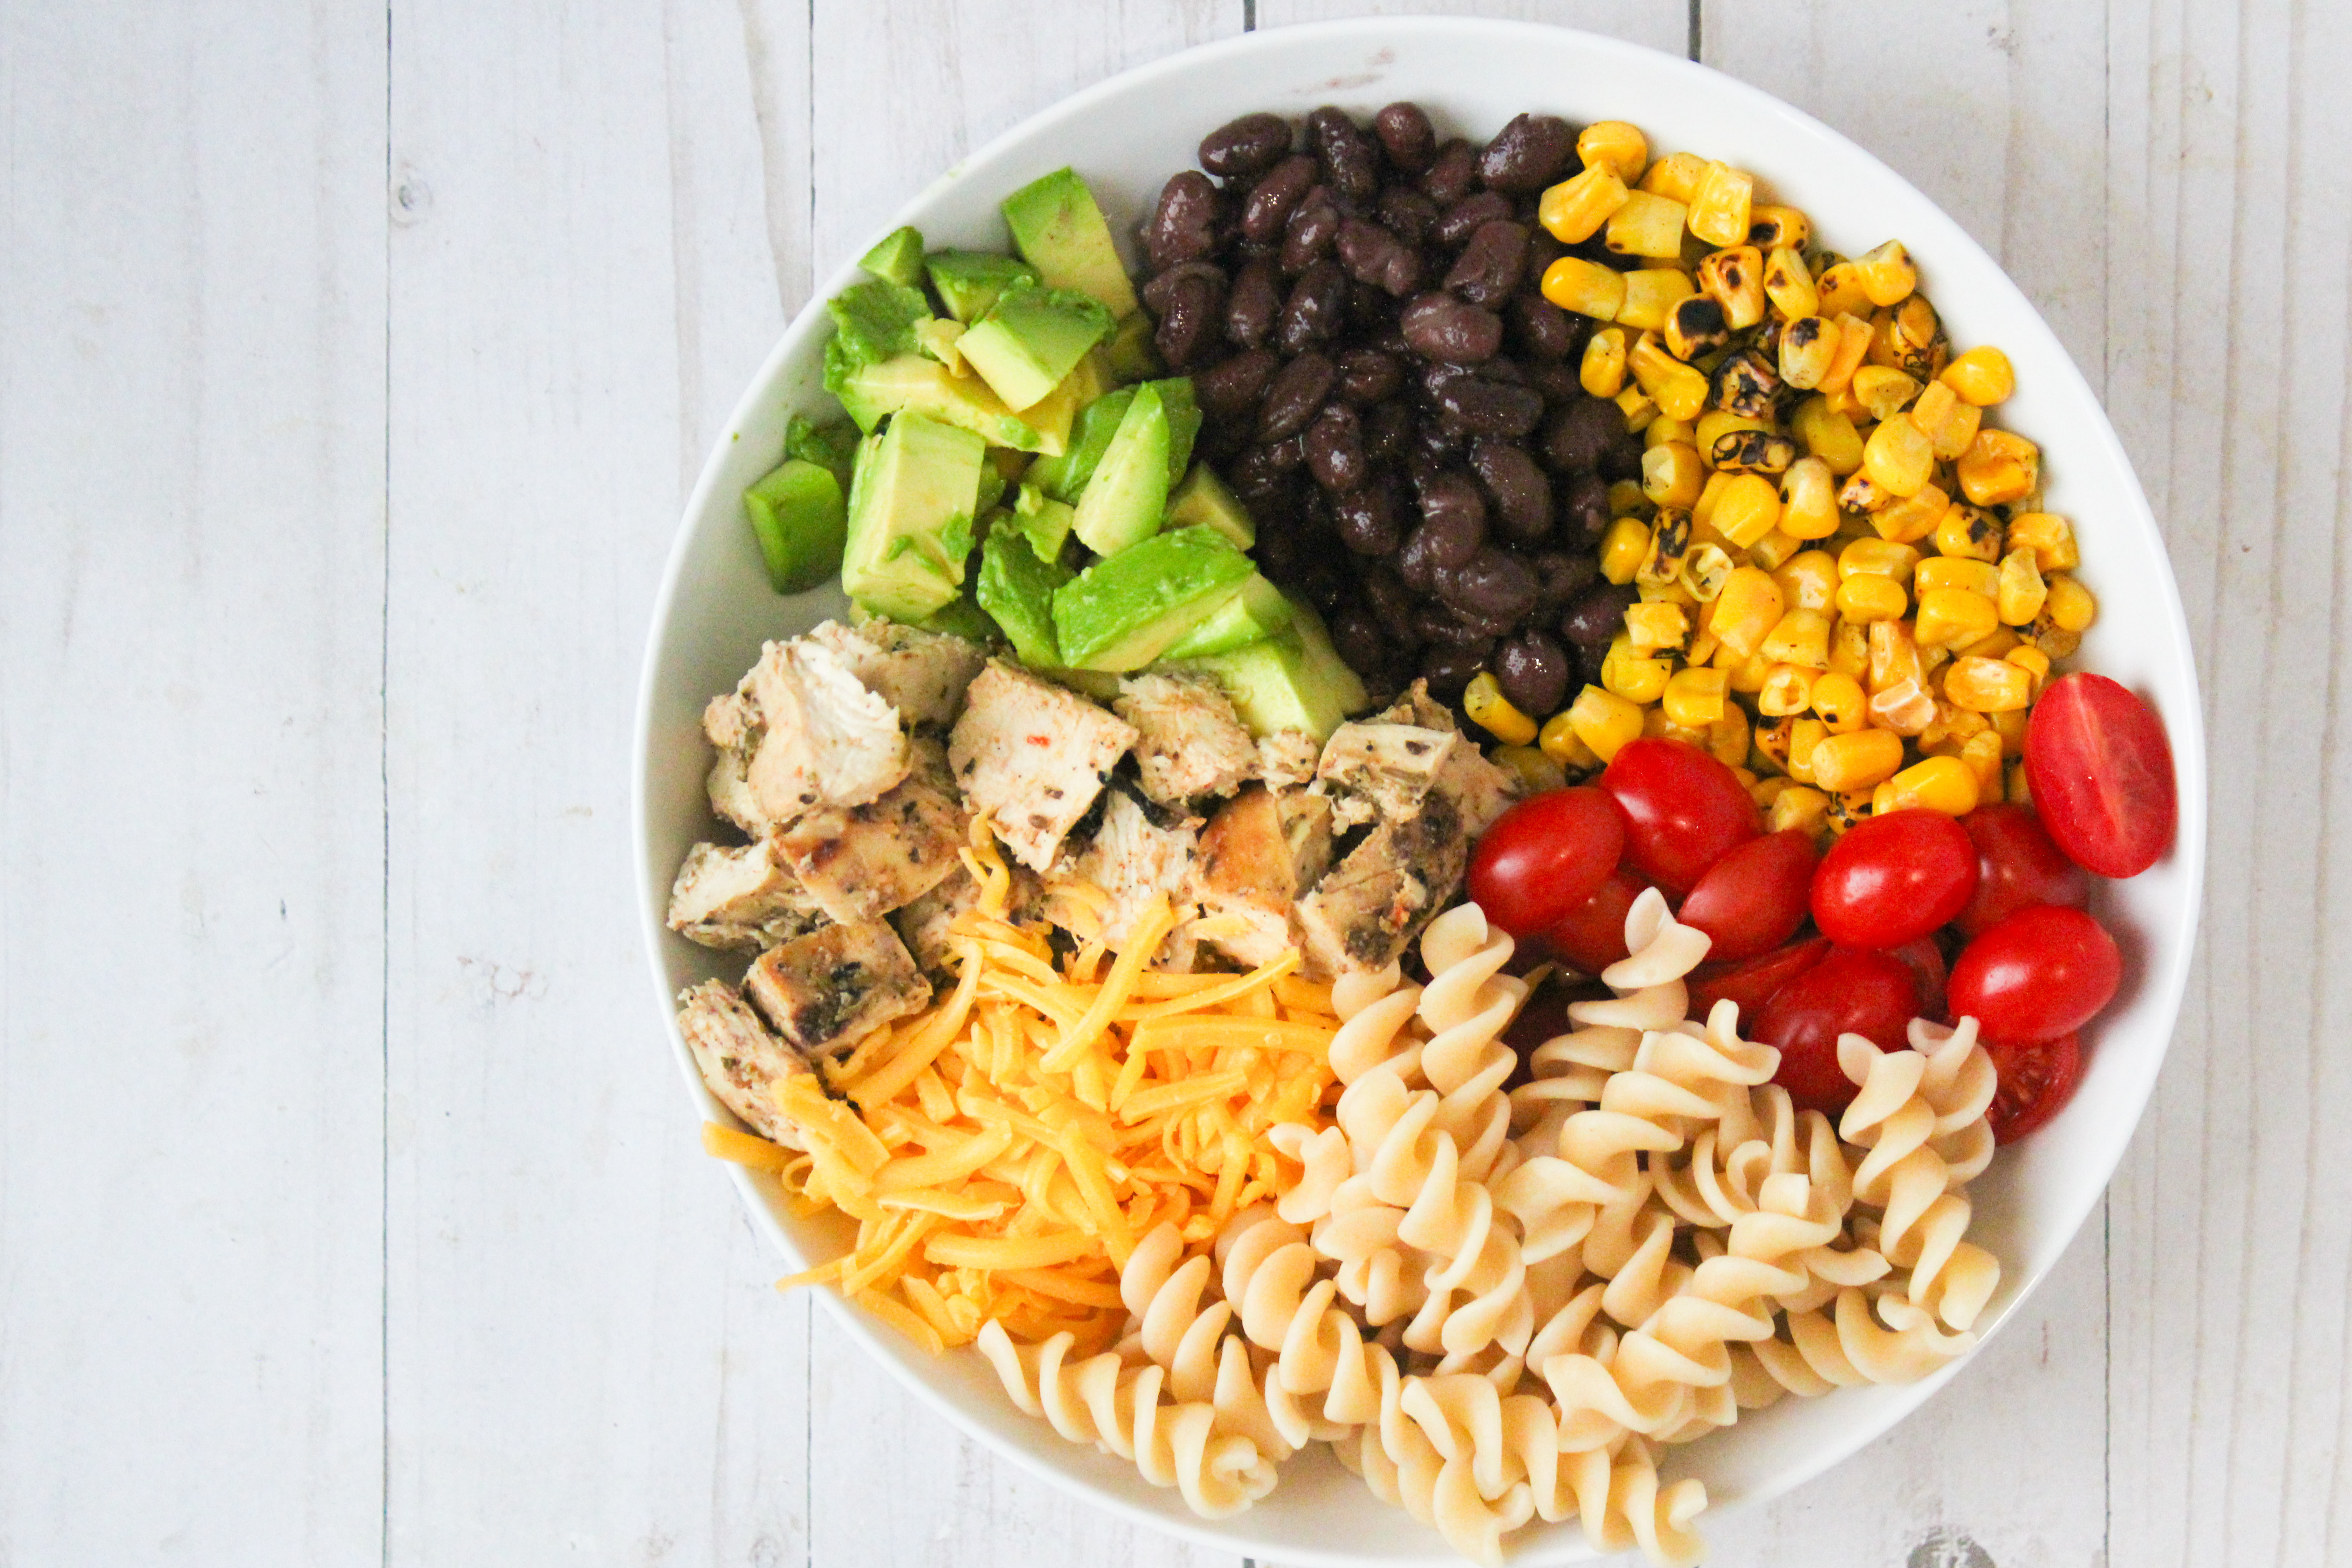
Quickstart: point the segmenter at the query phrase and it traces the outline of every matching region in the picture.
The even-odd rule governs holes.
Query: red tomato
[[[1705,1016],[1717,1000],[1727,998],[1737,1003],[1743,1026],[1751,1023],[1773,995],[1794,978],[1822,961],[1832,950],[1828,939],[1816,937],[1757,957],[1728,963],[1705,963],[1689,976],[1688,985],[1694,1016]]]
[[[2168,848],[2177,829],[2178,807],[2173,764],[2165,731],[2154,712],[2127,689],[2103,676],[2075,672],[2051,682],[2033,707],[2026,735],[2023,760],[2031,796],[2051,837],[2074,862],[2102,876],[2126,879],[2148,868]]]
[[[1859,947],[1894,948],[1930,932],[1952,920],[1968,905],[1979,881],[1978,855],[1967,834],[1953,818],[1916,807],[1863,820],[1834,843],[1811,878],[1811,910],[1822,933],[1838,942]]]
[[[1949,976],[1948,1001],[1954,1016],[1976,1016],[1985,1037],[2013,1042],[2049,1041],[2082,1027],[2113,997],[2120,983],[2123,963],[2116,942],[2095,920],[2079,910],[2038,905],[2014,913],[1986,931],[1964,948]]]
[[[1621,866],[1582,903],[1544,932],[1542,940],[1566,964],[1591,975],[1629,954],[1624,931],[1626,915],[1634,899],[1650,885],[1630,867]]]
[[[2081,909],[2087,903],[2089,877],[2059,849],[2030,806],[1995,802],[1979,807],[1959,821],[1978,851],[1979,875],[1977,891],[1954,922],[1962,935],[1971,938],[2018,910],[2042,903]]]
[[[1800,1109],[1815,1109],[1834,1114],[1852,1100],[1856,1090],[1837,1064],[1836,1042],[1842,1033],[1862,1034],[1885,1050],[1901,1049],[1907,1044],[1907,1026],[1917,1012],[1917,986],[1911,968],[1886,952],[1839,947],[1781,987],[1764,1006],[1753,1024],[1753,1037],[1778,1047],[1783,1054],[1773,1080],[1788,1089]]]
[[[1492,922],[1523,941],[1558,922],[1591,896],[1614,870],[1622,856],[1625,837],[1624,815],[1607,793],[1594,786],[1547,791],[1512,806],[1478,840],[1468,868],[1468,891]]]
[[[1995,1066],[1999,1086],[1987,1115],[1998,1143],[2011,1143],[2042,1127],[2071,1100],[2080,1081],[2082,1060],[2078,1035],[2068,1033],[2052,1040],[2021,1045],[1986,1041],[1984,1045]]]
[[[1889,951],[1891,955],[1911,967],[1919,994],[1918,1016],[1942,1021],[1949,1019],[1947,1010],[1948,968],[1942,950],[1934,937],[1923,937]]]
[[[1762,832],[1759,809],[1730,768],[1705,750],[1684,742],[1645,736],[1622,746],[1603,773],[1600,784],[1622,808],[1627,823],[1627,855],[1635,868],[1659,885],[1675,893],[1691,889],[1720,857]]]
[[[1710,959],[1738,960],[1760,954],[1788,941],[1804,922],[1816,855],[1809,834],[1792,829],[1748,840],[1723,856],[1698,879],[1676,915],[1681,922],[1703,931],[1711,938]]]

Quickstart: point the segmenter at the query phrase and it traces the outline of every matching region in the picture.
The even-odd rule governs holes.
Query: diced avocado
[[[891,283],[919,290],[924,283],[925,263],[922,235],[911,226],[901,226],[884,237],[860,259],[859,266],[873,276]]]
[[[1108,309],[1115,320],[1135,314],[1139,304],[1107,221],[1085,183],[1072,168],[1065,167],[1034,181],[1007,196],[1000,205],[1017,247],[1048,286],[1087,293]]]
[[[1254,548],[1256,525],[1246,509],[1206,463],[1197,464],[1169,497],[1169,526],[1204,525],[1214,529],[1243,549]]]
[[[846,509],[841,484],[832,471],[815,462],[793,458],[744,490],[743,506],[761,549],[772,586],[780,595],[806,592],[831,578],[841,567],[845,532]]]
[[[977,602],[975,584],[968,580],[957,597],[933,615],[913,624],[922,630],[960,637],[971,641],[984,643],[993,642],[1000,635],[996,625]]]
[[[1291,605],[1279,590],[1263,576],[1255,574],[1244,583],[1240,594],[1167,648],[1161,658],[1171,661],[1196,658],[1228,652],[1285,633],[1292,624]]]
[[[1087,405],[1097,399],[1108,387],[1101,374],[1098,351],[1090,351],[1048,395],[1020,413],[1019,417],[1039,432],[1045,450],[1065,451],[1075,416]]]
[[[1134,388],[1122,388],[1106,393],[1077,410],[1064,453],[1056,457],[1039,458],[1027,477],[1054,499],[1074,504],[1082,495],[1135,396]]]
[[[1213,675],[1234,703],[1236,711],[1252,733],[1261,737],[1284,729],[1304,729],[1324,742],[1349,715],[1364,708],[1370,700],[1361,681],[1339,656],[1313,606],[1292,597],[1292,626],[1276,637],[1225,653],[1194,660],[1193,667]]]
[[[965,330],[957,350],[1012,409],[1025,409],[1051,394],[1113,326],[1109,313],[1089,297],[1076,291],[1032,287],[1003,292],[986,316]]]
[[[930,282],[948,311],[956,321],[968,324],[980,320],[1004,289],[1024,283],[1033,284],[1040,281],[1036,269],[1015,258],[992,253],[949,249],[933,253],[925,259]]]
[[[1056,454],[1066,447],[1066,432],[1043,428],[1010,410],[978,377],[955,375],[935,360],[910,353],[873,365],[846,367],[838,380],[827,384],[858,426],[870,434],[887,415],[908,409],[980,435],[987,445]]]
[[[1017,527],[1008,526],[1001,517],[982,542],[976,588],[978,601],[1013,647],[1023,663],[1035,668],[1055,668],[1061,665],[1053,616],[1054,594],[1073,575],[1057,559],[1041,559]]]
[[[1155,326],[1149,315],[1139,310],[1121,320],[1105,346],[1114,376],[1123,385],[1160,376],[1166,368],[1154,342]]]
[[[1155,535],[1095,563],[1056,592],[1053,605],[1056,638],[1063,660],[1074,668],[1116,672],[1141,668],[1234,597],[1254,573],[1248,557],[1210,529],[1190,529]]]
[[[979,436],[911,411],[898,413],[881,435],[869,438],[861,450],[848,505],[847,537],[840,573],[845,592],[870,609],[902,621],[919,622],[957,599],[972,541],[980,474],[986,446]]]
[[[1013,524],[1042,560],[1057,561],[1069,536],[1075,513],[1073,507],[1050,498],[1035,486],[1024,483],[1018,492],[1012,511]]]
[[[827,309],[836,326],[835,341],[846,363],[852,365],[877,363],[898,355],[913,353],[917,348],[916,328],[932,316],[926,298],[919,289],[876,279],[856,284],[828,302]]]
[[[1136,391],[1100,460],[1078,499],[1072,529],[1082,542],[1099,554],[1109,556],[1159,531],[1164,517],[1170,482],[1168,471],[1169,422],[1156,386],[1147,383]]]
[[[977,506],[980,513],[983,516],[1000,505],[1006,488],[1006,483],[1001,472],[992,462],[984,462],[980,470]]]
[[[845,494],[851,483],[859,440],[858,431],[849,423],[836,420],[819,426],[795,414],[788,418],[784,448],[785,457],[814,463],[833,472]]]
[[[942,318],[932,318],[921,323],[914,330],[918,350],[924,355],[939,362],[952,373],[961,375],[970,373],[961,355],[959,344],[965,329],[961,323]]]
[[[1159,394],[1170,426],[1169,483],[1172,489],[1184,477],[1202,420],[1190,377],[1176,377],[1153,381],[1150,384]]]

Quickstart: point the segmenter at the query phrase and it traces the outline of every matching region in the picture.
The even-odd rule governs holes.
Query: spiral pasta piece
[[[1500,972],[1515,950],[1511,937],[1489,925],[1476,904],[1465,904],[1439,916],[1423,935],[1421,952],[1431,976],[1417,1003],[1418,1018],[1432,1032],[1419,1057],[1421,1072],[1442,1098],[1435,1125],[1454,1140],[1462,1172],[1471,1180],[1486,1180],[1509,1135],[1509,1102],[1500,1090],[1517,1066],[1517,1055],[1500,1037],[1527,995],[1526,982]]]
[[[1171,1394],[1181,1402],[1211,1399],[1217,1376],[1217,1348],[1234,1314],[1231,1306],[1223,1300],[1202,1302],[1215,1272],[1212,1259],[1205,1254],[1184,1259],[1181,1236],[1175,1225],[1163,1222],[1138,1244],[1119,1277],[1120,1298],[1129,1312],[1141,1353],[1169,1373]]]

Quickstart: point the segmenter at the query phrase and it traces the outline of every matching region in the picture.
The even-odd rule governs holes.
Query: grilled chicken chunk
[[[1273,961],[1295,942],[1293,916],[1299,897],[1325,875],[1332,853],[1331,806],[1325,797],[1300,790],[1276,792],[1254,784],[1223,806],[1201,835],[1192,889],[1201,910],[1200,939],[1240,963],[1254,966]]]
[[[842,1052],[880,1026],[929,1005],[932,991],[896,931],[885,921],[875,920],[829,925],[772,948],[753,962],[743,988],[758,1009],[804,1059]]]
[[[1360,970],[1378,970],[1399,957],[1415,931],[1453,895],[1466,868],[1469,840],[1451,795],[1433,790],[1410,819],[1380,823],[1299,902],[1297,912],[1309,975],[1327,978]]]
[[[794,1127],[780,1111],[776,1091],[785,1078],[810,1070],[804,1061],[772,1034],[734,988],[715,979],[680,994],[677,1023],[706,1084],[715,1097],[756,1133],[794,1150],[804,1146]]]
[[[1307,785],[1314,778],[1323,745],[1311,732],[1304,730],[1292,729],[1275,731],[1257,741],[1257,776],[1269,789],[1283,790]]]
[[[1344,826],[1405,820],[1419,811],[1425,795],[1456,750],[1465,743],[1450,725],[1443,731],[1413,724],[1373,720],[1340,724],[1325,749],[1317,771],[1318,786],[1332,799],[1336,815]]]
[[[952,951],[948,938],[955,918],[977,905],[982,887],[961,863],[941,882],[892,914],[890,920],[926,973],[939,974],[950,972]],[[1003,919],[1017,927],[1038,923],[1042,886],[1036,876],[1023,866],[1010,864],[1011,886]]]
[[[1177,806],[1199,797],[1229,795],[1253,776],[1258,763],[1257,749],[1223,690],[1203,678],[1146,673],[1123,679],[1114,708],[1139,733],[1135,748],[1142,792],[1154,801]]]
[[[1170,936],[1161,952],[1167,962],[1189,961],[1192,941],[1181,929],[1192,908],[1187,889],[1197,841],[1197,819],[1179,818],[1161,826],[1124,787],[1114,787],[1108,798],[1100,827],[1070,865],[1070,875],[1100,889],[1108,899],[1102,927],[1102,936],[1115,947],[1125,942],[1139,917],[1156,896],[1165,896],[1179,914],[1180,931]]]
[[[850,808],[825,807],[808,812],[775,837],[777,847],[819,910],[829,919],[842,922],[876,920],[930,890],[958,867],[968,820],[947,773],[944,752],[936,740],[919,739],[909,743],[910,770],[901,783],[875,801]]]
[[[667,918],[668,926],[691,941],[713,948],[755,950],[797,936],[819,924],[824,917],[790,867],[778,858],[769,842],[762,840],[734,848],[701,842],[689,850],[674,884]]]
[[[875,800],[906,776],[908,744],[892,705],[862,685],[836,651],[804,638],[765,645],[761,658],[732,694],[715,699],[705,710],[704,729],[722,755],[710,783],[715,808],[753,833],[789,824],[803,813],[824,806],[855,806]],[[741,789],[736,788],[730,755],[740,763]]]
[[[1049,869],[1065,836],[1090,808],[1120,756],[1138,740],[1133,727],[1082,697],[999,660],[991,660],[971,685],[964,711],[950,733],[949,753],[954,779],[971,810],[991,812],[995,833],[1019,861],[1040,873]]]
[[[927,631],[881,618],[854,626],[828,620],[807,634],[808,640],[831,650],[866,689],[897,709],[899,720],[907,728],[946,728],[961,710],[964,693],[985,662],[986,650],[980,645],[960,637]]]

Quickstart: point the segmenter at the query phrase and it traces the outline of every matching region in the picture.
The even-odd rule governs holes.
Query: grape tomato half
[[[2177,831],[2178,802],[2173,762],[2164,727],[2153,710],[2129,689],[2103,676],[2080,671],[2052,681],[2033,705],[2026,733],[2023,760],[2029,793],[2051,837],[2076,864],[2106,878],[2128,878],[2146,870],[2165,853]]]
[[[1712,754],[1685,742],[1646,736],[1622,745],[1601,776],[1601,784],[1623,810],[1627,826],[1627,858],[1644,875],[1671,892],[1687,891],[1723,855],[1761,834],[1760,811],[1730,768]]]

